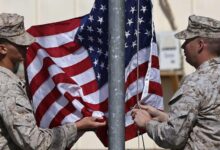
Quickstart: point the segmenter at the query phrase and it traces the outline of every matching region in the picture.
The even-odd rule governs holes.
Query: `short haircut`
[[[208,49],[209,49],[211,53],[216,54],[218,56],[220,56],[220,38],[203,38],[204,40],[208,45]]]
[[[2,38],[0,38],[0,44],[10,44],[16,46],[20,46],[6,39]]]
[[[0,38],[0,44],[12,43],[8,40],[3,38]]]

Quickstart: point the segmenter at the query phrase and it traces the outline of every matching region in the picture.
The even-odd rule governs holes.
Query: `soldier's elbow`
[[[173,137],[170,141],[170,142],[172,146],[169,148],[176,149],[180,149],[185,146],[186,142],[187,142],[187,138],[180,135],[177,135]]]

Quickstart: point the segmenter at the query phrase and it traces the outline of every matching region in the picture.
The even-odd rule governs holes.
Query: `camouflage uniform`
[[[220,79],[220,58],[217,57],[204,62],[200,65],[195,72],[185,77],[179,89],[170,100],[169,105],[170,105],[169,118],[167,122],[163,122],[151,121],[146,125],[146,129],[150,137],[160,146],[166,148],[176,149],[195,150],[220,150]],[[220,22],[216,20],[210,18],[193,15],[189,17],[189,24],[187,29],[174,35],[179,39],[188,39],[196,37],[213,38],[220,38]]]
[[[27,150],[31,149],[36,150],[41,150],[52,149],[61,150],[72,145],[77,138],[77,130],[74,123],[51,129],[42,129],[37,127],[31,105],[26,94],[25,90],[25,86],[23,82],[9,70],[0,66],[0,150],[16,150],[23,149]]]
[[[169,116],[169,120],[166,122],[160,123],[156,121],[150,121],[146,128],[148,133],[150,137],[154,139],[157,144],[165,148],[193,150],[220,150],[220,79],[220,62],[220,58],[215,58],[204,63],[193,73],[185,78],[180,88],[174,95],[171,99],[169,103],[170,107]]]

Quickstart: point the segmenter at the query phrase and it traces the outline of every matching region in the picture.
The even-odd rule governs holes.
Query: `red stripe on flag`
[[[152,94],[158,95],[162,97],[163,94],[161,84],[153,81],[150,81],[149,84],[149,93]]]
[[[51,122],[49,126],[49,128],[55,127],[61,125],[62,120],[67,116],[72,113],[76,110],[70,101],[69,103],[58,112]]]
[[[126,113],[132,109],[137,103],[140,99],[141,98],[142,92],[137,95],[139,96],[135,95],[130,98],[130,99],[126,101],[125,110]],[[138,97],[139,99],[137,99]]]
[[[55,87],[56,88],[52,89],[50,93],[43,98],[41,102],[37,108],[35,113],[36,119],[38,126],[40,125],[40,122],[45,113],[47,112],[49,108],[61,95],[57,88]]]
[[[150,67],[154,68],[159,69],[159,58],[157,56],[153,55],[152,56],[152,65],[151,63],[152,66]]]
[[[99,88],[98,89],[98,84],[96,80],[94,80],[81,86],[82,90],[83,90],[83,94],[86,95],[90,94],[97,91]]]
[[[35,37],[39,37],[51,35],[62,33],[70,31],[79,27],[80,25],[81,18],[80,17],[78,18],[70,19],[65,21],[52,23],[41,25],[34,26],[27,30],[29,33]],[[65,29],[64,27],[65,25]]]
[[[103,100],[105,101],[98,103],[100,104],[94,104],[88,103],[84,101],[80,101],[84,106],[85,104],[85,107],[95,111],[107,112],[108,110],[108,99]]]
[[[74,42],[70,42],[65,44],[60,46],[61,47],[45,48],[43,47],[37,43],[33,43],[29,49],[28,48],[28,52],[26,56],[27,60],[27,63],[28,61],[30,65],[31,64],[33,60],[34,60],[36,56],[38,51],[43,49],[44,51],[48,53],[50,57],[61,57],[71,54],[75,52],[81,47],[78,43]]]
[[[78,86],[77,85],[77,84],[74,80],[70,78],[64,73],[60,73],[52,77],[53,82],[54,80],[55,85],[62,84],[62,83],[66,83],[74,85]]]
[[[69,76],[74,76],[80,74],[85,71],[91,68],[92,68],[92,66],[91,59],[88,57],[79,62],[71,66],[63,68],[63,71],[67,73]]]
[[[38,88],[39,90],[39,88],[43,83],[44,82],[49,78],[49,73],[47,69],[44,69],[54,64],[53,60],[50,60],[52,59],[48,57],[44,59],[42,69],[40,70],[39,71],[33,78],[30,82],[31,93],[32,95],[32,97]]]
[[[139,65],[137,70],[137,68],[136,68],[128,75],[127,80],[125,84],[125,88],[126,90],[129,86],[131,84],[135,81],[137,80],[137,75],[140,79],[140,77],[144,77],[147,71],[148,67],[148,62],[146,62],[144,63]],[[137,72],[138,69],[138,74]]]

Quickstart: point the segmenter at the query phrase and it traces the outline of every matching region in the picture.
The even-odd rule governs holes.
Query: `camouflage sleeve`
[[[183,86],[183,87],[178,90],[172,98],[170,102],[170,106],[169,117],[168,121],[163,123],[151,120],[146,126],[146,129],[149,136],[160,146],[164,148],[170,148],[177,149],[183,147],[186,143],[188,139],[188,136],[194,125],[196,121],[198,113],[199,102],[198,102],[200,98],[198,95],[199,95],[194,87]]]
[[[53,149],[62,150],[70,146],[74,143],[76,139],[77,131],[76,127],[74,123],[61,126],[56,128],[50,129],[44,129],[37,127],[32,108],[26,95],[23,89],[17,84],[9,82],[3,86],[0,85],[1,92],[0,96],[1,106],[1,117],[4,123],[4,125],[8,132],[14,143],[22,149],[44,150],[49,149]]]

